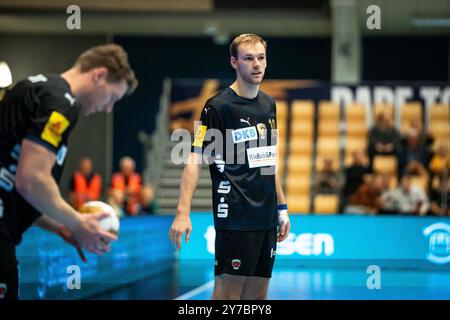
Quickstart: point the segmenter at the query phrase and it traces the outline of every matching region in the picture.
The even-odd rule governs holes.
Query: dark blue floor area
[[[369,300],[429,300],[450,300],[450,272],[431,272],[407,270],[385,270],[381,272],[380,283],[380,289],[368,289],[367,284],[368,275],[365,269],[315,269],[285,268],[281,267],[274,270],[269,290],[269,299],[280,300],[352,300],[356,299]],[[201,266],[189,265],[176,266],[172,271],[165,272],[157,276],[93,297],[92,299],[151,300],[170,299],[202,300],[211,298],[214,278],[212,268],[208,263]]]

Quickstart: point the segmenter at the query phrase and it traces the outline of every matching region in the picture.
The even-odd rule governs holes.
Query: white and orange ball
[[[109,216],[102,218],[99,222],[101,228],[107,231],[117,235],[119,231],[120,227],[120,223],[115,210],[108,204],[104,202],[100,201],[90,201],[83,204],[79,211],[81,213],[108,213]]]

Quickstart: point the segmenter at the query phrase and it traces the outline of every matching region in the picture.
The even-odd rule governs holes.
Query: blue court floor
[[[269,299],[278,300],[450,300],[450,272],[438,272],[403,270],[381,270],[380,289],[368,289],[367,280],[370,276],[365,269],[310,269],[280,267],[274,269],[269,290]],[[213,286],[213,268],[208,266],[200,267],[178,265],[172,270],[142,281],[92,297],[92,299],[149,300],[159,299],[206,300],[211,297]]]

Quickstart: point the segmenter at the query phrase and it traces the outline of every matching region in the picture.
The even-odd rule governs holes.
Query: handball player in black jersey
[[[21,81],[7,91],[0,103],[0,299],[18,299],[18,264],[14,248],[21,242],[23,233],[33,224],[60,235],[63,239],[76,247],[82,259],[85,259],[82,248],[99,255],[110,250],[110,242],[118,239],[115,235],[105,231],[100,226],[98,220],[106,216],[106,213],[94,214],[80,214],[63,199],[58,188],[64,161],[68,151],[67,141],[80,113],[83,116],[98,112],[111,112],[114,104],[126,94],[131,93],[137,85],[134,73],[129,64],[127,53],[118,45],[110,44],[91,48],[80,55],[73,67],[59,75],[35,75]]]
[[[199,164],[207,157],[211,176],[214,223],[216,231],[215,246],[215,281],[212,299],[245,299],[260,300],[267,299],[267,293],[276,254],[276,244],[286,239],[289,234],[290,226],[287,207],[276,168],[277,159],[276,106],[274,101],[270,96],[259,90],[266,69],[266,42],[259,36],[252,34],[244,34],[235,38],[230,46],[230,63],[236,73],[236,81],[207,101],[203,109],[190,154],[181,179],[180,194],[176,214],[169,233],[170,240],[180,249],[183,234],[186,233],[186,242],[188,242],[192,228],[189,215],[193,194],[197,184],[199,173]]]

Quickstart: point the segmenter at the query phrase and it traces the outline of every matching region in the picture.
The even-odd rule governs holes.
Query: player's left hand
[[[87,262],[87,260],[83,252],[79,243],[75,238],[71,230],[64,226],[63,226],[58,230],[57,234],[66,242],[75,247],[79,255],[83,262]]]
[[[281,242],[285,240],[288,236],[290,232],[291,226],[289,216],[286,209],[278,212],[279,228],[277,238],[277,242]]]

